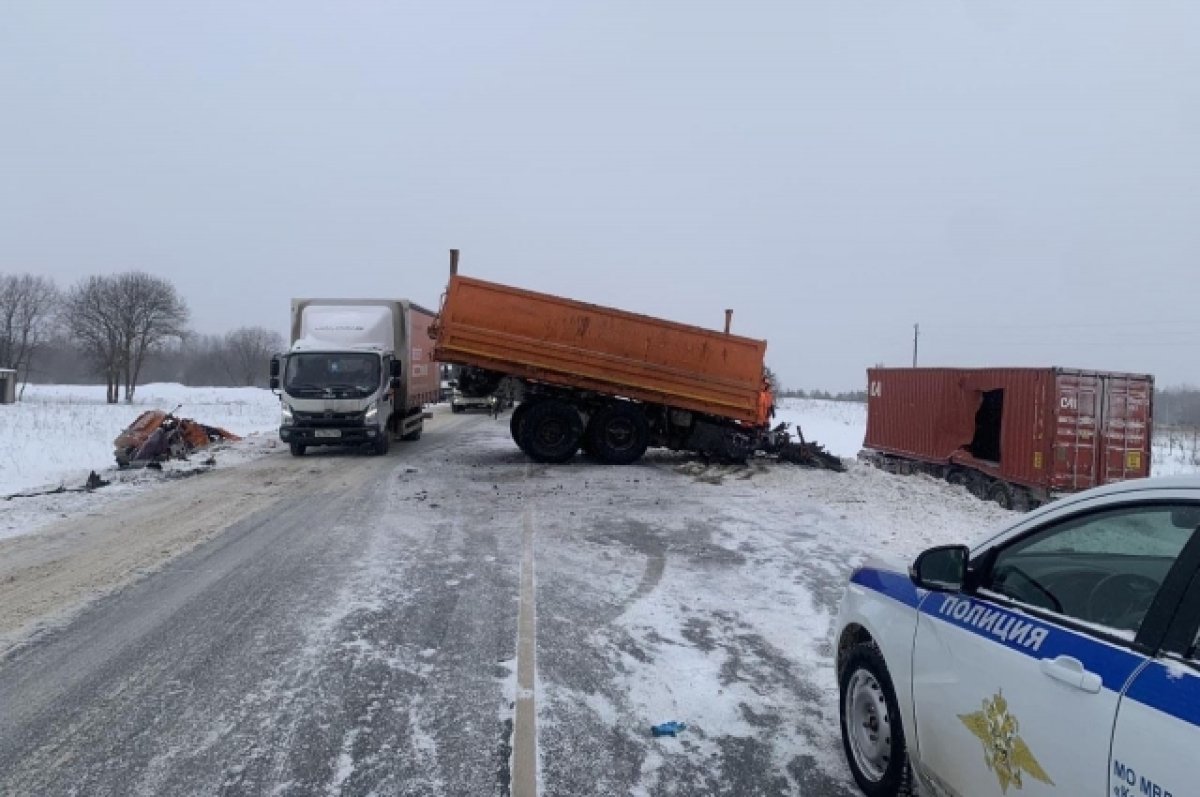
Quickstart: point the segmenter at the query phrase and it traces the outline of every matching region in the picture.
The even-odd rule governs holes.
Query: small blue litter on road
[[[686,724],[678,721],[669,721],[651,727],[651,732],[654,737],[670,736],[674,737],[680,732],[686,729]]]

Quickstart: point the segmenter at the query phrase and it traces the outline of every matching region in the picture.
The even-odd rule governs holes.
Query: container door
[[[1101,468],[1099,484],[1149,476],[1150,450],[1149,445],[1152,383],[1144,379],[1111,375],[1100,377],[1101,389],[1100,437],[1099,442]]]
[[[1096,375],[1059,374],[1057,378],[1057,400],[1052,488],[1057,490],[1076,491],[1096,486],[1099,455],[1097,418],[1101,397],[1101,381]]]

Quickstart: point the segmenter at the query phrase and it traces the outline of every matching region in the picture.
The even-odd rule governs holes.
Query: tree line
[[[241,327],[221,336],[195,334],[187,325],[191,312],[171,282],[143,272],[135,271],[112,275],[86,277],[64,291],[46,276],[0,274],[0,367],[16,370],[21,392],[28,383],[105,383],[107,402],[132,401],[139,383],[169,381],[195,385],[265,385],[268,359],[285,345],[279,333],[258,326]]]

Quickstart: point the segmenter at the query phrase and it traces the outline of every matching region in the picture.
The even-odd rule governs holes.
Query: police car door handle
[[[1061,655],[1053,659],[1041,659],[1041,671],[1046,675],[1083,691],[1094,694],[1100,691],[1102,684],[1102,680],[1099,675],[1085,670],[1081,661],[1073,657]]]

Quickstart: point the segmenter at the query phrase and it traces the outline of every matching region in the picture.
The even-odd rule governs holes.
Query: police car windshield
[[[1026,604],[1120,632],[1136,632],[1171,567],[1192,535],[1187,506],[1155,505],[1125,508],[1086,516],[1049,527],[999,551],[993,564],[987,589]]]

